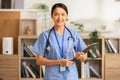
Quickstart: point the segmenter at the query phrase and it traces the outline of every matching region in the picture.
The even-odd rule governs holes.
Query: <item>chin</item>
[[[64,26],[64,24],[57,24],[57,26]]]

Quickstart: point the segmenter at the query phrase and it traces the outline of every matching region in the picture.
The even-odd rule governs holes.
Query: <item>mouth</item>
[[[58,20],[57,19],[57,23],[62,23],[64,21]]]

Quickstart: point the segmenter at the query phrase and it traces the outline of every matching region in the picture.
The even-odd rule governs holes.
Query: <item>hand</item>
[[[85,61],[86,59],[86,55],[82,52],[77,52],[75,56],[76,58],[77,59],[81,61]]]
[[[69,66],[74,62],[67,59],[61,59],[60,61],[60,65],[64,67],[67,67]]]

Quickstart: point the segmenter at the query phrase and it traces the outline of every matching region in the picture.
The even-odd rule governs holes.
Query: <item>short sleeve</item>
[[[76,32],[75,43],[75,50],[76,52],[80,52],[84,49],[86,48],[86,44],[85,43],[79,34]]]
[[[44,32],[42,33],[41,34],[36,41],[33,46],[32,50],[36,53],[41,55],[44,56],[46,48],[46,45],[47,37],[46,37]]]

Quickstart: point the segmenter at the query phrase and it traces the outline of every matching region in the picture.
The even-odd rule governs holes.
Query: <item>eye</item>
[[[63,14],[62,12],[62,16],[65,16],[64,12]]]
[[[54,16],[57,16],[59,14],[55,13]]]
[[[59,13],[54,13],[53,16],[57,16],[58,14]]]

